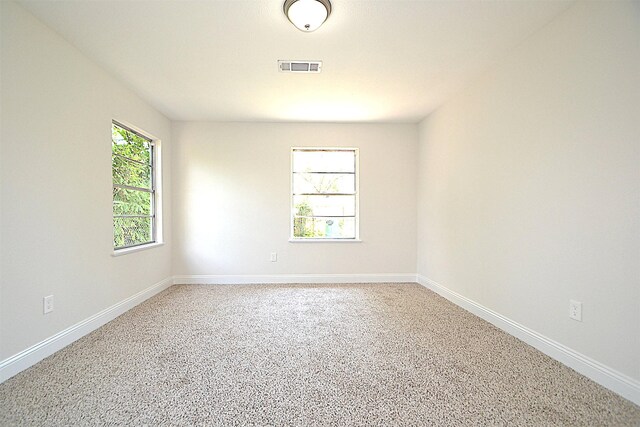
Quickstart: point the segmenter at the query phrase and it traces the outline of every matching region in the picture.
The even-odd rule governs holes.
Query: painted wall
[[[174,228],[175,240],[174,275],[242,275],[415,273],[416,249],[416,179],[417,125],[239,123],[202,123],[184,122],[172,124],[173,140],[178,142],[173,149],[174,171]],[[359,148],[360,176],[360,243],[289,243],[290,211],[290,150],[292,146],[334,146]],[[278,252],[278,261],[273,263],[268,260],[271,252]]]
[[[171,248],[169,244],[145,251],[112,258],[111,120],[116,119],[131,123],[161,139],[164,152],[170,149],[170,122],[20,7],[11,2],[0,2],[2,14],[1,47],[1,215],[0,361],[170,276],[171,272]],[[163,164],[165,191],[164,208],[165,218],[170,218],[170,161],[166,155]],[[54,294],[55,311],[43,316],[43,296]],[[170,222],[165,220],[165,241],[171,242]]]
[[[614,2],[579,2],[511,53],[503,63],[420,123],[419,141],[418,230],[418,273],[509,318],[633,378],[640,379],[640,179],[640,3]],[[569,299],[583,301],[583,323],[568,319]]]

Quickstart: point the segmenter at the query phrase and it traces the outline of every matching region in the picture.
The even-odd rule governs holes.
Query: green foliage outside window
[[[307,201],[305,201],[295,206],[296,210],[296,216],[294,219],[294,237],[317,237],[314,235],[313,218],[304,218],[313,215],[313,210],[309,205]]]
[[[334,220],[321,218],[313,218],[314,214],[313,209],[308,200],[306,199],[295,206],[296,213],[294,219],[294,237],[318,238],[327,237],[327,227],[324,225],[330,220],[332,225]],[[326,176],[317,176],[308,171],[305,173],[301,174],[305,181],[310,185],[314,192],[318,194],[338,192],[337,182],[339,178],[333,178]],[[341,231],[345,222],[341,220],[337,225]]]
[[[154,212],[153,171],[153,146],[151,141],[137,134],[114,123],[112,127],[112,168],[113,190],[114,244],[115,249],[153,242]]]

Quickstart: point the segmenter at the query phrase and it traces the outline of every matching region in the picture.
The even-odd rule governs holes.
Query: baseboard
[[[299,283],[395,283],[416,282],[416,275],[412,273],[401,273],[399,274],[295,274],[273,275],[180,275],[174,276],[173,283],[176,284],[276,284]]]
[[[132,296],[58,333],[0,362],[0,383],[8,379],[112,320],[149,298],[166,289],[173,284],[242,284],[265,283],[393,283],[416,282],[437,293],[459,306],[487,321],[614,392],[640,406],[640,382],[536,332],[459,294],[424,276],[412,274],[302,274],[300,275],[186,275],[167,278]]]
[[[555,341],[469,299],[424,276],[417,274],[417,282],[423,286],[439,294],[450,301],[505,331],[585,376],[640,406],[640,382]]]
[[[8,379],[75,341],[91,332],[129,310],[147,299],[168,288],[173,284],[173,278],[169,277],[130,297],[48,338],[0,362],[0,383]]]

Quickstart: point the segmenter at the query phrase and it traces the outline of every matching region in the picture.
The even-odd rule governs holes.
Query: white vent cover
[[[312,61],[304,60],[300,61],[296,60],[278,60],[278,67],[280,72],[305,73],[320,73],[322,68],[322,61]]]

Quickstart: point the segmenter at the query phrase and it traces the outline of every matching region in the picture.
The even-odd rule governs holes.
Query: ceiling
[[[196,1],[192,0],[154,1],[25,0],[21,2],[27,9],[172,120],[260,121],[397,122],[418,122],[468,83],[571,5],[572,1],[516,0],[448,0],[444,1],[360,0],[331,0],[333,11],[327,22],[315,32],[304,33],[296,29],[282,13],[283,0]],[[288,74],[278,72],[278,59],[323,60],[321,74]]]

